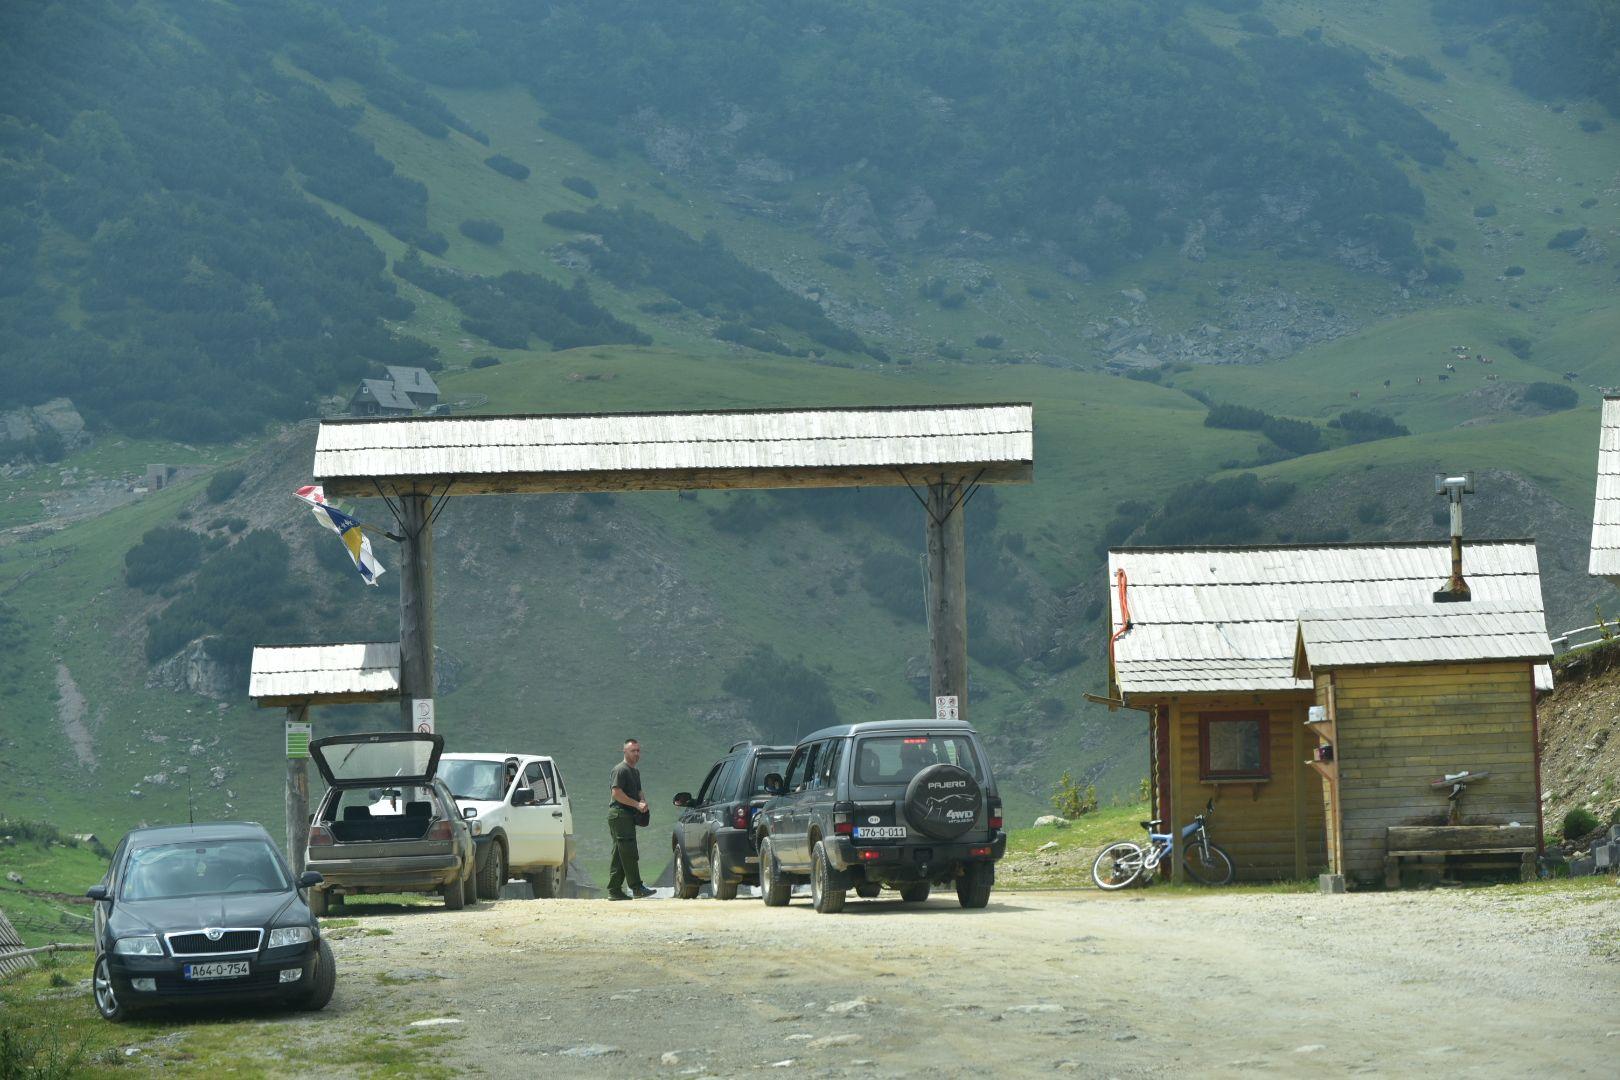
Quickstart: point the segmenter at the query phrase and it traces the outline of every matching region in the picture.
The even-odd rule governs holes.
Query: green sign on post
[[[309,746],[312,729],[312,723],[307,721],[294,721],[288,720],[286,724],[286,754],[289,759],[303,759],[309,757]]]

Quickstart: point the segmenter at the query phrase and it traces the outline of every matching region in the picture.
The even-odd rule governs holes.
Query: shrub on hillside
[[[297,610],[286,587],[291,552],[279,535],[271,530],[255,530],[205,561],[198,570],[191,587],[158,615],[148,620],[147,661],[156,662],[176,653],[190,641],[212,635],[208,654],[238,675],[245,676],[254,644],[283,639],[297,625]]]
[[[499,365],[501,362],[497,357],[490,355],[481,355],[471,360],[469,364],[469,368],[477,370]]]
[[[1268,417],[1261,429],[1266,438],[1279,447],[1299,454],[1312,453],[1322,448],[1322,431],[1310,422],[1281,417]]]
[[[747,707],[748,715],[763,737],[770,742],[793,742],[806,733],[837,722],[838,712],[832,700],[827,680],[800,660],[789,660],[779,656],[770,645],[755,645],[726,675],[720,684],[725,692],[743,700]]]
[[[1588,232],[1587,227],[1576,227],[1569,229],[1563,230],[1554,235],[1547,243],[1547,248],[1555,250],[1571,248],[1585,238]]]
[[[492,169],[516,180],[526,180],[530,174],[530,168],[502,154],[495,154],[485,159],[485,164]]]
[[[1056,783],[1050,802],[1057,814],[1066,819],[1073,820],[1097,809],[1099,803],[1095,786],[1089,786],[1082,790],[1074,781],[1069,771],[1065,770]]]
[[[1222,404],[1212,406],[1204,421],[1205,427],[1237,430],[1261,430],[1270,417],[1261,410],[1235,405]]]
[[[1329,422],[1329,426],[1344,429],[1352,443],[1357,443],[1409,435],[1411,431],[1387,415],[1371,411],[1352,410],[1340,414],[1337,418]]]
[[[1588,133],[1595,133],[1603,130],[1604,126],[1601,121],[1591,118],[1584,118],[1579,121],[1579,126],[1582,131]]]
[[[1527,387],[1524,394],[1524,401],[1552,410],[1562,410],[1572,408],[1578,403],[1578,394],[1575,389],[1567,385],[1544,382],[1534,382]]]
[[[988,333],[976,337],[975,343],[978,347],[992,350],[1001,348],[1004,343],[1004,339],[999,335],[992,333]]]
[[[1435,82],[1443,82],[1447,76],[1437,68],[1426,57],[1411,55],[1396,57],[1392,62],[1395,67],[1409,75]]]
[[[216,472],[210,479],[206,487],[206,498],[209,503],[218,504],[231,497],[245,480],[246,474],[244,470],[232,468]]]
[[[1599,819],[1590,811],[1584,808],[1576,807],[1567,812],[1562,822],[1561,835],[1567,842],[1581,839],[1597,830],[1600,824]]]
[[[947,342],[943,341],[936,344],[934,351],[940,357],[950,360],[961,360],[965,357],[962,349]]]
[[[195,569],[203,547],[202,537],[180,526],[161,526],[148,531],[125,555],[125,580],[129,586],[150,592]]]
[[[566,188],[587,198],[594,199],[598,198],[598,190],[595,184],[586,178],[575,176],[570,176],[562,179],[561,184]]]
[[[1509,277],[1516,277],[1523,276],[1526,271],[1522,266],[1514,264],[1507,267],[1504,271],[1504,276]]]
[[[1498,212],[1497,207],[1492,203],[1477,204],[1473,210],[1473,215],[1477,218],[1487,218],[1495,216]]]
[[[1509,336],[1502,339],[1501,343],[1517,358],[1521,360],[1528,360],[1532,350],[1532,344],[1528,339],[1521,336]]]
[[[500,224],[492,220],[484,219],[468,219],[461,222],[459,228],[461,234],[478,242],[490,245],[500,244],[504,238],[504,229]]]
[[[840,251],[829,251],[819,255],[820,260],[826,264],[835,268],[845,270],[853,269],[856,260],[850,254]]]
[[[1165,370],[1163,366],[1154,367],[1138,367],[1129,369],[1125,373],[1125,377],[1130,380],[1157,383],[1161,381]]]
[[[1459,268],[1451,264],[1439,262],[1431,262],[1426,269],[1428,281],[1432,284],[1441,286],[1459,283],[1464,279],[1464,272]]]

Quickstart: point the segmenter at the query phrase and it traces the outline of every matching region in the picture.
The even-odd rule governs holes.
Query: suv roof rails
[[[731,753],[743,748],[753,745],[753,740],[742,740],[732,745],[727,753]]]

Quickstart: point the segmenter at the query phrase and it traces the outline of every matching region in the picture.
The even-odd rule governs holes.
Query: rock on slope
[[[1572,655],[1558,665],[1556,689],[1538,708],[1545,819],[1549,840],[1555,837],[1568,810],[1584,806],[1605,823],[1620,809],[1620,640]]]

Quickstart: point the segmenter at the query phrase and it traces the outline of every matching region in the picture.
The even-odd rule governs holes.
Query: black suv
[[[672,839],[676,897],[688,899],[697,897],[703,881],[711,882],[716,899],[735,899],[739,883],[757,881],[757,859],[752,828],[754,816],[770,797],[764,782],[769,775],[782,776],[794,747],[770,746],[741,742],[733,745],[727,755],[711,768],[696,797],[685,791],[675,795],[674,804],[684,810],[674,826]]]
[[[1005,853],[1001,803],[983,746],[972,726],[963,721],[907,720],[840,725],[812,733],[795,748],[784,779],[770,778],[767,787],[776,795],[757,816],[755,828],[763,900],[772,907],[788,904],[793,884],[809,879],[817,912],[830,913],[843,909],[847,888],[864,898],[876,897],[883,885],[898,890],[903,901],[926,901],[933,884],[954,883],[962,907],[984,908],[994,882],[994,863]]]

